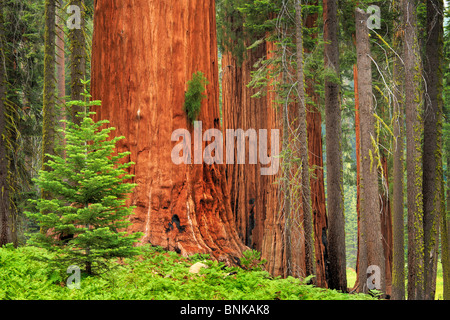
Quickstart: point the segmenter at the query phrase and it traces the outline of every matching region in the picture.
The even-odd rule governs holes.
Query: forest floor
[[[51,258],[51,254],[42,249],[31,247],[20,247],[16,249],[10,246],[0,248],[0,300],[98,300],[205,300],[350,300],[375,299],[370,296],[359,294],[348,294],[303,284],[300,280],[290,277],[286,279],[276,278],[264,271],[247,270],[237,267],[227,267],[223,264],[209,259],[209,256],[199,254],[185,258],[174,252],[167,252],[157,247],[143,246],[141,254],[133,258],[123,259],[120,263],[116,261],[110,263],[111,270],[95,276],[81,275],[80,289],[70,289],[66,286],[67,270],[59,271],[48,268],[47,264],[35,258],[44,256]],[[197,262],[202,262],[207,266],[195,274],[189,272],[189,268]]]

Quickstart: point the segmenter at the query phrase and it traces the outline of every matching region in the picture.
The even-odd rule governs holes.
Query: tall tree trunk
[[[422,154],[421,135],[423,131],[422,116],[423,103],[422,76],[422,71],[419,42],[418,42],[416,9],[418,1],[414,0],[405,0],[403,6],[403,12],[405,27],[404,54],[403,60],[405,67],[405,106],[406,128],[406,151],[407,189],[408,217],[408,299],[413,299],[421,300],[425,297],[423,293],[424,277],[423,210],[422,178]]]
[[[70,5],[80,8],[80,28],[72,28],[69,32],[70,49],[71,53],[70,56],[71,78],[71,97],[72,101],[83,100],[84,86],[81,80],[85,80],[86,70],[86,50],[85,27],[85,7],[84,0],[71,0]],[[76,117],[77,113],[84,111],[82,107],[73,105],[71,108],[71,113],[73,122],[80,125],[81,118]]]
[[[339,83],[335,80],[340,77],[338,32],[339,28],[337,13],[337,0],[323,0],[323,7],[324,32],[325,48],[325,66],[330,72],[334,73],[336,78],[334,79],[325,78],[325,99],[326,133],[327,196],[328,222],[329,270],[330,277],[329,288],[339,290],[346,292],[347,288],[346,269],[345,242],[345,227],[344,210],[342,149],[341,144],[341,115],[340,88]]]
[[[56,24],[57,28],[56,33],[56,76],[58,92],[58,102],[60,106],[60,110],[58,120],[59,121],[66,119],[65,100],[66,91],[65,86],[65,38],[64,25],[65,27],[64,19],[61,19],[60,15],[61,13],[56,14]],[[59,0],[59,10],[62,11],[64,5],[62,0]],[[65,128],[65,123],[61,126]]]
[[[379,286],[375,288],[385,293],[385,265],[382,241],[378,187],[376,149],[374,145],[375,137],[375,121],[373,103],[371,62],[370,55],[369,30],[367,27],[367,21],[368,15],[362,10],[357,8],[355,12],[356,26],[356,42],[359,98],[360,119],[361,155],[361,206],[360,210],[361,220],[359,271],[359,290],[366,293],[368,289],[367,283],[367,275],[366,270],[372,266],[378,268]]]
[[[393,232],[392,221],[391,200],[389,194],[389,174],[388,159],[382,150],[381,161],[382,169],[380,173],[382,177],[382,185],[379,194],[381,214],[380,218],[383,250],[385,263],[385,271],[384,275],[385,279],[385,291],[386,295],[392,296],[392,270],[393,248]]]
[[[303,213],[303,222],[305,241],[305,276],[314,275],[315,271],[314,240],[311,201],[311,197],[308,150],[307,129],[307,109],[304,84],[303,59],[303,46],[302,21],[301,0],[295,0],[296,22],[296,37],[297,59],[297,87],[299,100],[298,107],[298,136],[300,144],[301,174],[301,190],[302,196],[301,205],[301,209]]]
[[[56,33],[56,67],[57,83],[59,103],[64,103],[64,98],[66,93],[65,86],[65,46],[64,19],[61,19],[60,14],[56,14],[56,24],[57,28]],[[60,4],[58,9],[62,10],[63,6],[62,4],[62,0],[59,0]],[[65,112],[60,112],[63,114]]]
[[[272,229],[268,230],[266,223],[279,211],[278,206],[277,195],[278,187],[275,183],[278,175],[261,175],[261,164],[248,164],[248,156],[246,163],[238,165],[234,164],[227,164],[226,169],[227,182],[230,193],[230,201],[239,237],[248,247],[258,250],[268,262],[265,268],[275,276],[281,275],[282,271],[278,269],[275,259],[280,256],[272,251],[272,245],[263,245],[264,239]],[[271,97],[251,98],[257,91],[246,86],[251,80],[251,73],[256,62],[267,56],[271,44],[265,42],[258,47],[248,51],[245,59],[240,65],[231,52],[224,52],[222,57],[222,74],[223,120],[224,132],[229,129],[242,129],[246,131],[253,128],[257,132],[261,129],[267,129],[269,134],[274,129],[280,129],[279,117]],[[282,242],[276,241],[278,232],[270,233],[275,238],[271,240],[267,239],[267,244],[274,242],[279,244],[275,251],[282,252]],[[272,150],[271,143],[268,141],[268,151]],[[250,148],[246,147],[245,151],[247,156]],[[237,143],[234,148],[237,150]]]
[[[425,49],[424,73],[426,81],[426,92],[425,97],[426,105],[424,113],[423,169],[423,206],[424,240],[424,300],[434,300],[436,288],[436,282],[439,236],[439,218],[445,209],[445,200],[441,189],[443,176],[442,156],[443,98],[443,32],[443,21],[444,9],[443,0],[428,0],[427,5],[427,35]]]
[[[391,298],[394,300],[405,300],[405,269],[404,246],[404,150],[404,88],[403,84],[404,78],[403,64],[399,56],[396,55],[394,59],[393,74],[394,90],[393,117],[393,150],[393,205],[392,209],[393,213],[393,259],[392,282],[392,294]],[[397,29],[394,35],[394,42],[393,47],[396,52],[401,52],[402,48],[401,35],[403,23],[397,23]],[[395,8],[395,12],[399,13],[401,9],[398,3]]]
[[[56,32],[56,23],[55,19],[56,11],[56,5],[55,0],[45,0],[45,47],[44,52],[45,56],[44,61],[44,77],[43,100],[43,127],[42,148],[43,170],[49,170],[49,168],[44,165],[50,158],[45,154],[56,155],[55,146],[57,135],[56,131],[57,121],[56,98],[55,62],[56,48],[55,50]],[[50,195],[45,192],[42,194],[43,198],[48,198]]]
[[[7,131],[7,125],[6,94],[6,81],[4,64],[5,50],[4,28],[3,7],[3,2],[0,2],[0,81],[0,247],[8,243],[12,242],[12,224],[12,213],[10,199],[10,188],[9,184],[10,182],[8,170],[9,166],[7,143],[8,136]]]
[[[149,243],[180,252],[184,256],[195,253],[209,253],[215,258],[231,264],[237,263],[242,251],[248,249],[239,238],[233,218],[225,175],[225,166],[220,164],[206,164],[192,152],[194,163],[177,165],[172,162],[171,151],[177,143],[170,140],[175,129],[188,129],[191,137],[191,150],[195,151],[194,144],[204,150],[206,143],[193,134],[193,126],[183,110],[184,96],[188,81],[194,72],[201,71],[209,81],[199,117],[203,131],[211,128],[220,129],[215,4],[214,0],[182,1],[165,1],[97,0],[95,6],[92,70],[92,94],[94,99],[102,100],[102,107],[94,108],[96,119],[108,119],[116,129],[116,134],[127,137],[118,146],[118,151],[131,151],[130,160],[136,163],[131,171],[137,186],[131,198],[130,205],[136,205],[135,215],[130,218],[132,223],[131,231],[144,231],[143,243]]]
[[[306,93],[312,103],[307,103],[307,125],[308,137],[309,165],[314,175],[310,178],[311,196],[311,202],[314,224],[314,238],[316,265],[316,286],[325,288],[328,287],[328,268],[327,221],[325,193],[323,159],[322,124],[322,120],[319,103],[319,94],[315,89],[315,79],[308,77],[306,80]],[[305,23],[305,27],[309,29],[317,27],[318,12],[308,14]],[[313,32],[310,37],[315,40],[318,36],[317,32]],[[311,5],[317,6],[319,1],[315,0]],[[305,53],[309,53],[309,49],[305,46]]]
[[[359,290],[359,276],[360,272],[359,267],[360,245],[360,182],[361,162],[360,129],[360,123],[359,100],[358,78],[358,74],[357,63],[353,67],[354,84],[355,106],[355,132],[356,174],[356,183],[357,197],[356,202],[357,224],[357,243],[356,270],[356,278],[354,286],[351,291]]]

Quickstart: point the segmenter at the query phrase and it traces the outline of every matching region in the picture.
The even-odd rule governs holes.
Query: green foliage
[[[198,71],[199,72],[194,73],[192,79],[188,81],[188,88],[185,94],[184,110],[187,114],[189,121],[193,122],[197,119],[201,109],[201,105],[202,99],[206,97],[204,93],[206,90],[206,85],[209,83],[202,72]]]
[[[256,250],[247,250],[243,252],[243,256],[241,259],[241,263],[242,267],[246,270],[260,271],[263,270],[263,265],[268,262],[264,259],[261,260],[261,253]]]
[[[194,262],[173,252],[166,252],[148,245],[137,248],[141,251],[139,256],[122,259],[121,263],[112,261],[109,271],[96,277],[81,276],[80,289],[70,289],[65,285],[69,274],[61,275],[46,267],[46,264],[34,258],[38,256],[52,258],[56,255],[44,249],[31,247],[22,247],[15,249],[11,247],[0,248],[0,300],[113,300],[189,300],[193,299],[204,300],[272,300],[276,299],[287,300],[373,300],[371,296],[359,294],[346,294],[333,290],[324,289],[302,284],[301,280],[290,277],[286,279],[274,278],[264,271],[249,271],[236,267],[227,267],[221,262],[206,260],[207,269],[201,269],[199,274],[189,274],[189,268]]]
[[[94,112],[77,114],[82,120],[79,126],[68,120],[63,120],[66,124],[64,131],[66,142],[61,146],[63,155],[49,155],[50,160],[45,165],[51,169],[47,171],[41,170],[35,182],[43,191],[51,195],[50,199],[40,199],[31,201],[37,208],[32,212],[27,212],[28,216],[37,222],[41,229],[40,233],[32,234],[29,244],[45,248],[50,252],[56,253],[55,257],[48,261],[51,266],[60,270],[65,270],[71,265],[85,266],[86,272],[92,274],[108,268],[107,261],[115,257],[127,257],[137,252],[133,245],[142,234],[138,233],[128,235],[123,231],[130,223],[125,218],[132,213],[133,207],[125,207],[127,196],[136,185],[126,182],[133,177],[125,170],[134,163],[123,163],[122,159],[131,153],[126,152],[115,155],[115,144],[124,137],[109,138],[109,134],[116,128],[102,126],[109,122],[106,120],[95,122],[90,117]],[[75,101],[69,104],[81,105],[87,108],[93,105],[99,105],[98,101],[85,102]],[[89,95],[85,92],[86,100],[89,100]]]
[[[44,12],[43,1],[24,0],[20,1],[12,0],[4,0],[3,5],[3,20],[2,55],[5,60],[4,70],[5,74],[6,97],[5,102],[7,110],[6,114],[7,126],[5,138],[6,142],[8,165],[8,180],[11,209],[17,237],[17,244],[21,245],[25,243],[24,229],[32,226],[23,213],[23,208],[26,204],[28,198],[37,198],[37,191],[31,180],[34,174],[34,169],[40,166],[40,160],[33,156],[39,153],[42,115],[42,90],[44,50],[43,44],[44,32],[44,25],[42,19]]]
[[[276,1],[270,0],[216,0],[217,16],[217,28],[219,49],[222,53],[231,52],[233,56],[237,58],[237,63],[239,67],[246,57],[247,47],[255,41],[264,37],[266,32],[274,29],[274,23],[268,18],[276,9]]]

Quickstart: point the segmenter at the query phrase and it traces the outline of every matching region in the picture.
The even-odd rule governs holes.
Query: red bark
[[[102,107],[93,109],[97,112],[95,119],[108,119],[116,129],[115,134],[127,137],[118,144],[118,152],[131,151],[128,160],[136,163],[131,170],[137,186],[131,197],[130,204],[137,206],[134,216],[130,217],[132,224],[129,231],[145,232],[142,241],[180,252],[184,255],[195,253],[209,253],[220,260],[233,264],[246,248],[238,237],[230,204],[224,165],[190,164],[175,165],[171,159],[171,150],[178,142],[171,142],[172,132],[177,129],[188,129],[194,142],[193,127],[188,120],[183,109],[185,90],[193,72],[202,71],[210,83],[206,89],[207,98],[203,100],[199,118],[202,122],[203,131],[212,128],[220,129],[218,95],[218,78],[215,9],[215,2],[211,0],[181,1],[165,1],[97,0],[95,6],[92,69],[92,94],[94,99],[102,100]],[[206,144],[202,142],[203,151]]]
[[[314,90],[315,80],[308,77],[306,80],[306,93],[313,103],[307,104],[307,126],[308,138],[309,166],[313,173],[310,178],[311,196],[311,202],[314,226],[314,238],[316,265],[316,286],[327,288],[327,269],[326,265],[327,255],[327,233],[327,224],[326,205],[324,181],[323,158],[322,123],[319,102],[319,94]],[[307,16],[305,23],[305,28],[312,28],[316,27],[318,12]],[[317,32],[311,35],[312,39],[317,39]],[[305,54],[310,52],[305,46]],[[318,5],[316,0],[312,5]]]
[[[231,204],[239,236],[246,245],[261,252],[263,258],[267,260],[266,270],[277,276],[282,275],[284,269],[283,260],[282,223],[275,218],[278,214],[279,206],[277,198],[278,187],[275,183],[279,175],[262,176],[260,170],[262,166],[259,162],[255,164],[249,164],[248,154],[248,144],[246,144],[246,159],[245,164],[227,164],[227,181],[230,192]],[[271,43],[265,43],[252,50],[247,52],[247,56],[240,66],[231,53],[225,52],[222,59],[223,73],[223,115],[224,129],[241,129],[245,131],[249,129],[267,129],[270,138],[270,129],[280,129],[279,117],[274,104],[274,96],[270,91],[266,97],[258,98],[251,98],[257,91],[246,86],[251,81],[251,72],[255,63],[261,58],[266,57],[274,47]],[[268,142],[268,152],[273,152],[272,143]]]

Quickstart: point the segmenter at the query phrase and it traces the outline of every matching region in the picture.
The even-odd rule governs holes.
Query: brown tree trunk
[[[361,158],[361,179],[360,183],[361,187],[360,237],[359,276],[359,290],[365,293],[369,289],[367,283],[367,273],[368,267],[374,267],[378,268],[378,272],[375,276],[379,278],[379,286],[375,288],[385,293],[385,262],[382,241],[378,187],[376,150],[373,144],[376,140],[375,135],[375,123],[372,90],[372,78],[370,54],[369,33],[367,26],[367,21],[368,15],[362,10],[357,8],[355,12],[356,26],[356,41],[360,116]]]
[[[11,218],[12,213],[10,201],[9,172],[7,142],[8,136],[7,132],[6,117],[7,113],[5,99],[6,98],[5,71],[3,67],[0,68],[0,191],[0,247],[13,241],[11,229],[12,217]],[[0,6],[0,65],[4,66],[5,49],[4,46],[4,35],[3,4],[1,1]]]
[[[381,225],[382,243],[384,255],[385,265],[385,271],[384,275],[386,284],[385,283],[386,288],[385,291],[386,295],[391,296],[392,290],[392,269],[393,247],[393,238],[391,206],[391,202],[389,194],[389,172],[387,156],[382,152],[381,158],[382,172],[380,172],[383,178],[379,197],[380,199],[381,217],[380,215]]]
[[[395,98],[393,106],[393,131],[394,135],[393,140],[393,199],[393,259],[392,282],[392,294],[391,299],[396,300],[405,300],[405,277],[404,240],[404,144],[404,89],[403,85],[404,75],[403,64],[399,56],[395,56],[393,69],[394,95]],[[396,24],[397,29],[394,35],[394,50],[400,53],[402,49],[401,36],[402,28],[403,24],[401,22]],[[398,2],[394,10],[397,14],[402,11]]]
[[[246,159],[245,164],[226,164],[227,181],[230,192],[230,200],[239,236],[248,247],[261,251],[264,232],[264,224],[266,217],[277,210],[275,181],[276,175],[261,175],[261,163],[249,164],[249,147],[246,143]],[[261,129],[267,129],[269,134],[271,129],[279,128],[277,121],[277,114],[268,98],[251,98],[257,91],[246,86],[251,80],[251,72],[255,63],[260,59],[266,56],[266,42],[254,49],[249,51],[245,60],[239,65],[236,58],[229,52],[224,53],[222,60],[223,71],[222,88],[223,104],[223,119],[224,133],[228,129],[241,129],[245,132],[249,129],[253,129],[257,132]],[[268,143],[268,151],[271,152],[271,145]],[[235,159],[237,154],[235,150]]]
[[[326,288],[327,286],[328,277],[327,273],[328,267],[327,261],[328,257],[327,232],[327,222],[325,192],[324,182],[322,128],[322,119],[320,111],[319,93],[314,89],[315,79],[306,78],[306,94],[312,103],[307,104],[307,125],[308,137],[309,165],[313,173],[310,180],[311,196],[311,202],[314,224],[314,238],[316,265],[316,286]],[[315,28],[317,23],[318,13],[307,15],[305,23],[305,28]],[[311,39],[316,39],[318,35],[316,32],[311,35]],[[314,1],[311,5],[318,5],[318,1]],[[305,46],[305,53],[309,53],[308,49]]]
[[[49,167],[45,166],[45,163],[50,159],[46,154],[55,155],[56,151],[55,147],[58,135],[56,131],[57,121],[56,98],[55,64],[56,48],[55,50],[56,32],[56,4],[55,0],[45,0],[45,32],[44,41],[45,45],[44,52],[44,77],[43,100],[42,149],[42,158],[43,170],[49,170]],[[43,199],[47,199],[51,196],[45,191],[42,195]]]
[[[86,50],[85,27],[85,7],[84,0],[71,0],[69,4],[80,8],[81,19],[80,22],[80,28],[74,28],[69,31],[70,49],[71,83],[70,81],[71,89],[71,97],[72,101],[76,101],[85,100],[81,93],[84,93],[84,86],[80,80],[85,80],[86,70]],[[80,122],[80,118],[76,116],[78,112],[84,112],[83,107],[74,105],[71,108],[72,121],[78,125]]]
[[[296,22],[296,38],[297,60],[297,86],[299,102],[298,103],[298,140],[300,144],[300,148],[299,152],[301,163],[301,201],[300,206],[303,216],[303,225],[305,241],[304,240],[305,264],[305,276],[315,275],[315,262],[313,227],[311,201],[311,197],[308,148],[307,131],[307,108],[304,81],[304,61],[302,14],[300,0],[295,0]]]
[[[193,164],[174,164],[171,157],[171,151],[178,142],[171,142],[171,136],[175,129],[188,129],[192,138],[191,150],[195,152],[193,126],[183,110],[184,94],[187,89],[187,81],[191,79],[194,72],[201,71],[209,81],[199,117],[202,122],[202,132],[211,128],[220,129],[215,4],[214,0],[180,1],[124,1],[98,0],[95,4],[92,73],[92,94],[94,99],[102,100],[102,106],[93,110],[97,112],[96,119],[108,119],[116,129],[116,134],[127,137],[118,146],[118,151],[131,151],[130,160],[136,163],[132,170],[137,187],[131,197],[130,205],[136,205],[135,215],[130,218],[132,223],[131,230],[144,232],[142,242],[160,246],[187,255],[195,253],[208,253],[217,259],[233,264],[244,250],[248,249],[239,238],[233,216],[225,175],[225,166],[218,164],[194,163],[202,161],[192,152]],[[203,151],[206,142],[199,142]]]
[[[59,121],[66,119],[65,100],[66,91],[65,88],[65,45],[64,20],[60,18],[59,13],[56,16],[56,73],[56,77],[58,93],[58,102],[61,107],[60,108],[58,120]],[[62,1],[60,0],[58,9],[61,11],[63,7]],[[62,127],[65,128],[65,124],[63,122]]]
[[[408,226],[408,300],[422,300],[424,297],[424,260],[423,227],[422,154],[421,136],[423,131],[422,114],[423,107],[422,72],[420,50],[417,27],[417,10],[418,0],[405,0],[403,6],[403,17],[405,25],[404,54],[403,58],[405,69],[405,107],[406,129],[406,160],[407,182]]]
[[[359,290],[359,270],[360,230],[361,232],[360,225],[360,174],[361,168],[360,139],[360,125],[359,102],[358,77],[357,65],[355,64],[353,67],[354,83],[355,105],[355,140],[356,162],[356,181],[357,197],[356,201],[357,223],[357,245],[356,264],[355,268],[356,272],[356,278],[354,286],[350,291],[355,291]]]
[[[445,200],[441,189],[443,176],[442,151],[442,128],[443,100],[442,96],[443,88],[443,36],[444,32],[443,25],[444,6],[442,0],[429,0],[427,4],[427,26],[426,51],[424,65],[424,74],[426,81],[426,92],[425,96],[426,106],[424,116],[423,166],[423,195],[424,249],[424,300],[434,300],[436,288],[437,264],[439,252],[439,218],[445,209]]]
[[[327,191],[328,227],[328,240],[329,252],[328,250],[330,280],[328,284],[330,289],[335,289],[347,292],[345,245],[345,231],[343,183],[343,172],[341,141],[341,118],[340,85],[333,79],[325,79],[325,103],[326,125]],[[335,73],[336,77],[340,77],[339,58],[338,27],[337,6],[337,0],[323,0],[323,7],[324,32],[325,48],[325,67],[331,72]]]
[[[283,232],[284,232],[284,221],[282,217],[282,211],[280,207],[280,200],[283,195],[281,193],[281,188],[279,184],[272,184],[271,192],[268,192],[266,198],[266,206],[274,210],[267,210],[264,225],[263,239],[261,251],[263,258],[267,260],[266,270],[272,274],[278,276],[282,276],[286,274],[287,267]],[[282,112],[277,110],[278,107],[275,102],[275,94],[272,82],[269,82],[266,99],[269,112],[268,124],[272,123],[271,127],[282,128]],[[266,42],[266,58],[272,58],[274,54],[275,46],[273,42]],[[279,181],[281,173],[281,169],[277,176],[273,177],[274,182]]]

